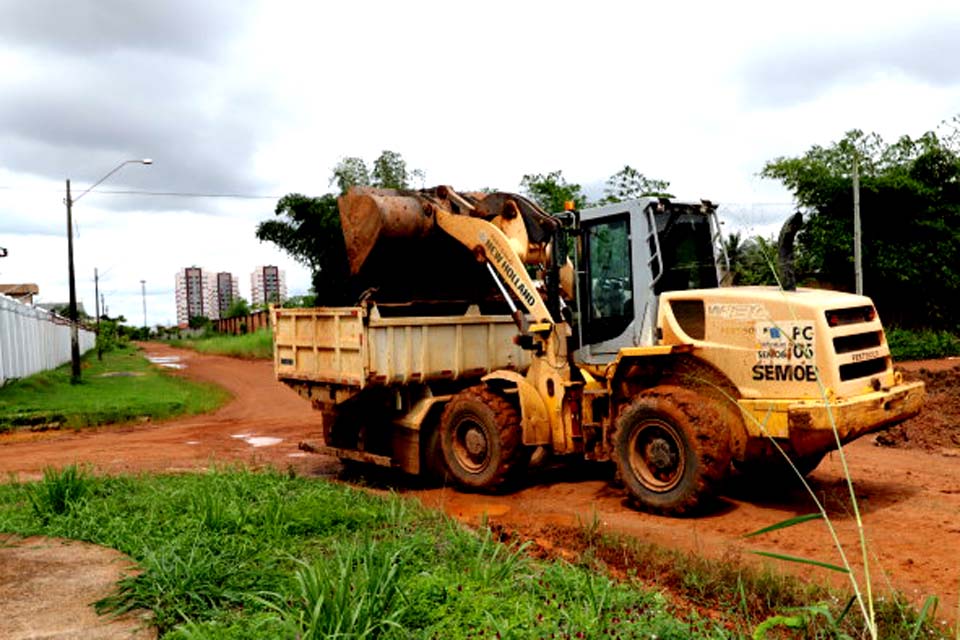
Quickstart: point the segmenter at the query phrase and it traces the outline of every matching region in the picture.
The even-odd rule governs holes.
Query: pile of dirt
[[[926,385],[926,399],[920,415],[875,436],[877,444],[890,447],[918,449],[950,455],[960,455],[960,366],[955,359],[927,362],[907,363],[901,367],[906,380],[923,380]]]

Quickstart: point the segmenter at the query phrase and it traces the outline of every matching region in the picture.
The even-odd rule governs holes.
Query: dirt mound
[[[3,604],[3,614],[0,618],[0,637],[12,640],[22,640],[44,638],[77,639],[87,638],[141,640],[156,638],[156,632],[145,618],[131,614],[120,617],[98,616],[92,607],[92,603],[112,593],[118,580],[134,568],[130,559],[114,550],[81,542],[44,538],[31,538],[16,540],[0,538],[0,600]]]
[[[954,359],[937,361],[905,363],[902,367],[905,379],[925,381],[927,397],[924,408],[920,415],[877,435],[876,442],[883,446],[917,449],[951,455],[960,454],[960,369],[960,364]]]

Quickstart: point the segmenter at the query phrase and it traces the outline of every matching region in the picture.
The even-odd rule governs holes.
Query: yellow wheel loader
[[[364,292],[356,306],[273,310],[276,375],[321,411],[322,442],[304,446],[351,460],[447,477],[466,489],[500,491],[523,475],[534,456],[613,461],[619,479],[639,508],[674,515],[694,512],[708,502],[734,467],[770,478],[789,468],[781,449],[803,475],[813,470],[826,453],[865,434],[896,424],[920,412],[924,392],[922,383],[904,383],[893,367],[882,325],[869,298],[835,291],[763,287],[719,287],[723,261],[715,204],[651,198],[550,215],[519,194],[458,193],[446,186],[416,192],[353,188],[338,201],[351,270]]]

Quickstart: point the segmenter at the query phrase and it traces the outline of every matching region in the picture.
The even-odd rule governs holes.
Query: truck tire
[[[631,498],[639,507],[652,512],[670,515],[690,514],[703,506],[714,496],[718,483],[727,476],[731,462],[729,427],[709,399],[693,391],[676,386],[662,385],[646,391],[622,411],[610,435],[610,441],[619,480],[627,487]]]
[[[440,420],[440,440],[446,469],[457,483],[466,488],[496,490],[504,488],[522,469],[524,460],[528,459],[524,450],[520,420],[517,410],[503,398],[482,386],[476,386],[465,390],[453,397],[446,406]]]

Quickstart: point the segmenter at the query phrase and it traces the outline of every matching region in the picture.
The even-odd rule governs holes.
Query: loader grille
[[[844,354],[881,346],[882,339],[880,331],[872,331],[870,332],[837,337],[833,338],[834,349],[837,354]]]
[[[864,361],[845,364],[839,367],[840,377],[841,381],[846,381],[866,377],[886,371],[887,367],[887,357],[882,357]]]

